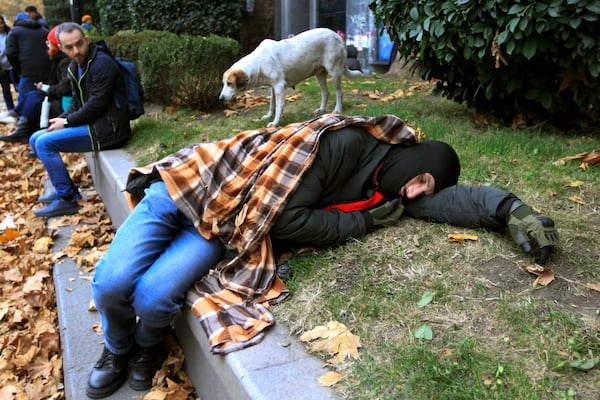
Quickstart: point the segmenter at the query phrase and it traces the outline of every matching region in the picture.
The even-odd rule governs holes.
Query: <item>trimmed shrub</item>
[[[169,32],[151,31],[144,31],[137,33],[130,31],[124,31],[105,39],[114,55],[119,56],[126,60],[135,62],[141,78],[145,93],[146,100],[160,104],[173,104],[207,111],[218,105],[218,96],[221,89],[223,72],[238,58],[239,46],[235,40],[212,35],[208,36],[178,35]]]
[[[111,35],[123,30],[132,30],[138,32],[146,30],[155,30],[166,31],[178,34],[186,34],[200,36],[206,36],[215,35],[239,39],[241,9],[239,0],[192,0],[188,1],[176,0],[98,0],[98,8],[101,12],[101,31]]]
[[[558,117],[599,116],[600,78],[600,2],[596,0],[544,0],[540,1],[520,0],[511,2],[496,0],[462,0],[409,2],[398,0],[374,0],[370,5],[378,24],[385,26],[398,47],[399,54],[405,61],[414,61],[413,68],[423,79],[438,79],[437,91],[447,97],[480,110],[490,111],[508,120],[520,113],[527,115],[532,112]]]
[[[100,32],[106,35],[112,35],[121,30],[130,30],[133,25],[132,13],[129,7],[129,3],[133,0],[97,0],[97,6],[100,16],[99,26],[100,24]]]

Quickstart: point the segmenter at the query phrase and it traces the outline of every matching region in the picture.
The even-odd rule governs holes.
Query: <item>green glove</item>
[[[382,225],[387,226],[395,224],[399,219],[403,213],[404,207],[400,200],[396,198],[385,203],[375,208],[371,209],[367,211],[371,216],[373,220],[375,226]]]
[[[513,239],[521,248],[525,253],[529,254],[533,251],[535,246],[539,262],[544,263],[550,254],[551,250],[558,242],[558,234],[555,227],[554,221],[550,218],[538,216],[532,211],[531,207],[517,199],[511,207],[507,224],[510,233]],[[533,240],[534,246],[531,245]]]

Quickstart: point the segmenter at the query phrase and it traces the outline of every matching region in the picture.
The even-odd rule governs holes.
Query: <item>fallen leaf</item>
[[[329,371],[324,375],[318,378],[317,379],[321,386],[325,387],[329,387],[334,385],[339,382],[339,381],[345,377],[345,375],[333,371]]]
[[[578,187],[584,185],[584,182],[582,181],[576,180],[578,181],[573,181],[568,183],[565,187],[574,187],[572,188]]]
[[[35,241],[34,245],[32,250],[36,253],[40,254],[44,254],[48,253],[51,248],[53,244],[53,242],[52,238],[45,236],[47,237],[42,237]]]
[[[7,243],[12,240],[18,237],[19,236],[19,232],[10,228],[6,228],[4,232],[0,234],[0,243]]]
[[[428,340],[432,340],[433,336],[432,328],[428,325],[424,324],[417,328],[417,329],[414,334],[415,338],[420,339]]]
[[[554,164],[559,165],[564,165],[565,161],[572,160],[581,160],[580,167],[586,171],[588,165],[595,164],[600,164],[600,149],[596,149],[589,152],[584,152],[571,156],[564,157],[559,160]]]
[[[586,283],[586,285],[585,286],[593,290],[600,292],[600,282],[595,282],[597,283]]]
[[[458,242],[468,240],[476,241],[478,240],[478,236],[474,235],[464,234],[448,234],[448,240],[451,242]]]
[[[536,264],[537,265],[532,265],[526,266],[527,271],[537,276],[533,283],[533,287],[537,287],[538,285],[545,286],[549,285],[555,278],[554,272],[550,269]]]
[[[574,195],[575,196],[571,196],[567,198],[572,201],[580,204],[585,205],[587,204],[583,199],[582,197]]]
[[[587,359],[575,360],[569,363],[569,364],[572,368],[584,371],[588,371],[594,368],[600,362],[600,358],[596,357],[597,358]]]
[[[300,340],[304,342],[310,342],[316,339],[320,339],[311,345],[311,351],[322,351],[334,356],[327,361],[334,363],[341,363],[349,356],[353,358],[358,358],[358,348],[361,347],[360,338],[352,334],[346,326],[336,321],[331,321],[323,326],[318,326],[311,330],[301,335]]]
[[[420,308],[424,307],[430,303],[433,299],[433,293],[430,291],[426,291],[423,295],[421,299],[418,303],[417,306]]]

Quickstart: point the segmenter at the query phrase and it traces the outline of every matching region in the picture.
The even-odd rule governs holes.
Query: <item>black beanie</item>
[[[435,179],[435,192],[457,183],[460,172],[460,163],[457,154],[451,146],[444,142],[433,140],[427,140],[413,146],[393,146],[383,160],[383,166],[379,178],[379,191],[387,197],[397,197],[402,186],[411,179],[418,175],[429,172]]]

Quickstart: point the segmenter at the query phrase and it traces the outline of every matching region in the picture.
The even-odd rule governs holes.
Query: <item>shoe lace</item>
[[[100,368],[106,364],[120,365],[120,357],[116,354],[112,353],[111,351],[106,348],[104,348],[103,352],[100,359],[98,361],[95,366],[96,368]]]

